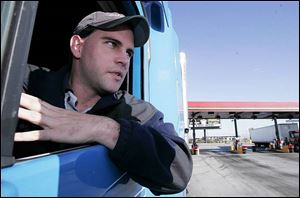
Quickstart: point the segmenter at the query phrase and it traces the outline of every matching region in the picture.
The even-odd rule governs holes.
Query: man
[[[130,177],[142,185],[147,187],[155,194],[165,194],[176,193],[184,190],[191,176],[192,168],[192,160],[187,146],[182,138],[178,137],[172,124],[163,122],[163,114],[150,104],[144,101],[136,99],[126,92],[119,89],[129,69],[130,62],[135,47],[140,47],[147,42],[149,35],[149,27],[145,18],[141,16],[131,16],[127,17],[118,13],[107,13],[98,11],[86,16],[76,27],[70,40],[70,47],[73,57],[72,66],[63,68],[56,72],[48,72],[42,69],[33,68],[23,89],[29,94],[22,93],[18,117],[42,128],[24,133],[16,133],[15,141],[49,141],[59,143],[75,144],[98,143],[107,147],[111,158],[120,168],[128,173]]]

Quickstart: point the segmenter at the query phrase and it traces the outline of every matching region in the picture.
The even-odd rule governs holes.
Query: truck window
[[[106,2],[88,1],[83,4],[73,4],[68,7],[62,7],[51,1],[39,2],[34,26],[28,59],[28,64],[46,68],[52,70],[57,70],[67,64],[71,64],[71,53],[69,47],[69,43],[73,30],[81,19],[85,16],[95,11],[113,11],[120,12],[128,16],[128,10],[126,10],[126,4],[110,2]],[[35,155],[42,154],[48,152],[53,152],[77,147],[83,145],[67,145],[63,147],[55,143],[38,141],[36,142],[16,142],[14,152],[16,158],[20,158]],[[135,55],[133,59],[137,61],[132,61],[128,74],[121,87],[122,90],[127,90],[129,93],[133,93],[132,74],[137,75],[141,75],[141,73],[133,73],[133,68],[137,68],[138,66],[133,67],[133,62],[141,63],[140,58],[142,57]],[[38,148],[46,148],[44,149],[36,149]]]

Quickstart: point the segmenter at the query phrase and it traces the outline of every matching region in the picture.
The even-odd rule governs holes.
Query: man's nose
[[[121,51],[121,53],[120,51],[116,57],[116,62],[121,64],[125,66],[127,66],[129,63],[131,58],[126,51]]]

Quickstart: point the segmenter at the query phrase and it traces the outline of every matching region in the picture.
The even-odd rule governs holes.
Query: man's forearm
[[[189,150],[183,139],[175,135],[172,135],[171,129],[165,125],[161,125],[157,128],[153,126],[143,126],[133,121],[117,119],[121,126],[121,130],[117,144],[114,149],[109,153],[115,163],[124,170],[136,181],[142,185],[149,188],[154,194],[169,194],[181,192],[186,186],[191,176],[192,168],[192,159],[189,153]]]

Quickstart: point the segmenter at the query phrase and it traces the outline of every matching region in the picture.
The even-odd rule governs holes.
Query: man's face
[[[81,51],[81,56],[79,60],[80,64],[80,73],[79,71],[80,78],[83,84],[100,94],[114,93],[114,92],[118,91],[128,71],[131,57],[133,56],[134,42],[133,32],[126,27],[122,27],[117,30],[111,31],[105,31],[97,30],[83,40]]]

